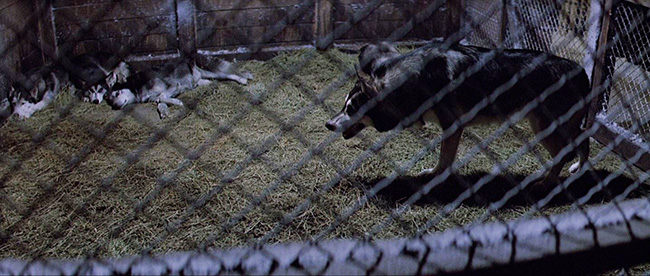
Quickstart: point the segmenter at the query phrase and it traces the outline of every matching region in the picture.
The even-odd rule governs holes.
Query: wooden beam
[[[623,158],[624,158],[632,162],[633,165],[646,172],[650,171],[650,153],[647,152],[647,150],[642,148],[638,145],[624,138],[618,145],[614,145],[613,151]],[[614,141],[619,136],[623,134],[617,133],[604,125],[604,124],[599,127],[597,131],[592,137],[605,146]],[[640,157],[636,160],[631,160],[640,152]]]
[[[591,81],[592,93],[595,93],[598,88],[602,90],[597,97],[593,98],[590,103],[585,126],[587,128],[591,127],[594,123],[596,114],[603,108],[599,108],[599,103],[602,94],[606,90],[601,87],[603,80],[603,72],[605,69],[605,62],[604,62],[608,38],[608,33],[610,24],[613,5],[612,4],[612,0],[605,0],[604,5],[602,8],[602,16],[595,54],[594,64],[593,68]]]
[[[314,33],[315,39],[315,45],[318,50],[325,50],[333,45],[333,38],[334,22],[332,14],[333,6],[333,0],[316,0],[315,3]]]
[[[500,30],[498,40],[499,46],[504,46],[508,25],[508,18],[507,5],[506,0],[501,0],[500,3],[501,7],[500,8],[500,18],[499,16],[500,24]]]
[[[447,14],[447,24],[445,27],[445,39],[457,32],[461,29],[462,25],[462,14],[464,5],[463,0],[447,0],[446,4]]]
[[[187,57],[194,57],[197,51],[196,23],[196,15],[194,1],[192,0],[176,0],[176,15],[178,27],[177,26],[178,36],[178,45],[181,55]]]
[[[650,0],[626,0],[624,1],[629,2],[635,4],[644,6],[650,8]]]
[[[43,64],[47,64],[54,60],[58,57],[58,50],[55,29],[54,19],[52,9],[52,2],[47,0],[43,1],[37,0],[33,1],[36,13],[38,19],[37,23],[38,32],[40,43],[40,50]]]

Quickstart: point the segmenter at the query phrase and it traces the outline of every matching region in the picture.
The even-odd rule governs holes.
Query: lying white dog
[[[88,53],[77,56],[71,59],[71,62],[74,67],[70,69],[70,79],[78,92],[78,96],[85,102],[97,104],[101,103],[106,93],[117,83],[121,83],[126,82],[126,78],[130,75],[130,66],[125,62],[116,58],[112,54],[104,52],[98,52],[94,53]]]
[[[184,104],[176,97],[182,93],[200,86],[209,84],[213,79],[222,80],[231,80],[246,85],[248,80],[252,78],[251,73],[236,73],[232,64],[226,61],[220,60],[214,63],[200,62],[202,64],[206,64],[206,69],[200,67],[195,63],[182,60],[172,60],[162,66],[134,74],[128,77],[124,83],[118,83],[113,87],[112,91],[106,98],[107,103],[114,109],[121,109],[130,104],[137,103],[156,102],[158,105],[158,111],[161,118],[165,118],[169,115],[168,104],[181,106]]]
[[[26,119],[31,117],[34,113],[43,109],[53,101],[59,93],[61,89],[61,83],[67,82],[67,75],[61,71],[53,69],[52,67],[45,67],[30,71],[26,74],[24,79],[13,83],[8,94],[8,102],[12,113],[17,115],[21,119]]]

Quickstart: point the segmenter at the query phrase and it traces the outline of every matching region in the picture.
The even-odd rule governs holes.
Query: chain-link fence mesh
[[[648,33],[650,26],[646,17],[649,8],[639,5],[623,2],[613,7],[611,35],[612,39],[616,38],[616,42],[610,49],[607,72],[613,80],[608,94],[609,98],[606,120],[616,122],[620,127],[630,128],[637,119],[640,124],[636,132],[645,140],[648,141],[648,92],[647,87],[649,62],[648,55]]]
[[[594,46],[593,26],[600,26],[606,6],[598,1],[464,1],[359,1],[134,1],[104,2],[70,0],[5,3],[0,13],[17,15],[0,17],[1,29],[9,37],[0,44],[7,62],[1,66],[5,77],[4,113],[14,113],[0,129],[0,236],[0,274],[217,274],[226,272],[249,274],[345,274],[516,273],[521,272],[588,273],[624,269],[648,260],[647,173],[633,166],[647,154],[644,146],[630,158],[621,158],[612,151],[630,138],[623,134],[601,145],[592,141],[589,162],[569,174],[565,168],[553,187],[535,184],[603,125],[602,118],[574,137],[558,142],[561,148],[550,154],[540,146],[602,94],[612,82],[606,118],[635,132],[645,128],[643,94],[648,92],[646,72],[647,8],[626,2],[615,2],[611,20],[615,30],[606,48]],[[405,114],[391,132],[362,131],[354,139],[342,140],[340,130],[329,132],[324,124],[347,103],[349,91],[358,91],[361,77],[355,66],[360,45],[378,41],[395,41],[400,53],[386,59],[406,57],[429,39],[426,46],[457,53],[458,42],[487,47],[486,54],[462,70],[410,114]],[[493,125],[480,124],[465,129],[462,135],[457,131],[521,81],[529,81],[540,65],[554,58],[537,52],[515,73],[497,83],[465,114],[456,114],[450,126],[427,125],[421,130],[405,127],[424,119],[428,110],[509,51],[507,47],[545,51],[584,65],[590,75],[598,53],[611,48],[611,82],[596,85],[540,130],[521,122],[582,71],[570,70],[538,91],[540,95]],[[218,82],[192,87],[176,98],[184,104],[175,107],[167,98],[112,108],[114,87],[143,91],[132,78],[108,84],[121,60],[129,64],[134,76],[160,76],[168,83],[173,76],[160,69],[162,63],[179,69],[191,64],[231,76],[250,77],[247,81]],[[94,85],[65,86],[46,107],[25,120],[17,110],[35,110],[45,95],[28,93],[42,79],[64,75]],[[417,174],[435,164],[453,135],[462,136],[455,163],[434,174]],[[84,90],[106,88],[107,92],[99,105],[84,101]],[[370,100],[359,108],[362,115],[383,102]],[[237,57],[233,63],[209,55]],[[96,56],[99,50],[111,53],[105,60]],[[399,81],[416,78],[407,71]],[[273,59],[254,60],[271,52]],[[632,119],[613,118],[626,112]],[[160,120],[158,111],[170,112]]]

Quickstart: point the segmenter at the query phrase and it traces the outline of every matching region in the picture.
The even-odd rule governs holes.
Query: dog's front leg
[[[163,98],[162,98],[158,101],[161,103],[171,104],[172,105],[183,106],[183,102],[180,100],[176,98],[173,98],[165,97]]]
[[[463,129],[459,128],[458,130],[453,133],[448,137],[441,142],[441,148],[440,155],[438,163],[434,169],[426,169],[420,172],[420,175],[437,175],[441,174],[448,168],[453,164],[458,148]]]

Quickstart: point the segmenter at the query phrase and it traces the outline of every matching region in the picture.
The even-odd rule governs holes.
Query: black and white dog
[[[5,105],[9,105],[11,113],[15,114],[21,119],[26,119],[31,117],[34,113],[43,109],[53,101],[59,93],[63,84],[67,83],[68,76],[64,71],[52,66],[47,66],[32,70],[25,74],[24,77],[14,82],[10,88],[8,95],[8,99]]]
[[[557,156],[564,147],[574,144],[575,139],[582,133],[581,124],[587,112],[587,106],[579,110],[562,122],[557,119],[568,113],[574,104],[584,100],[591,87],[584,69],[575,62],[537,51],[525,50],[505,50],[490,59],[494,52],[485,48],[456,45],[444,50],[439,44],[431,43],[406,54],[399,54],[396,49],[388,44],[369,45],[362,48],[358,58],[361,65],[356,67],[358,79],[355,86],[348,94],[343,109],[326,123],[328,130],[341,132],[345,139],[353,137],[367,126],[372,126],[381,132],[393,129],[401,122],[409,124],[423,124],[428,121],[438,122],[444,131],[452,130],[449,137],[442,141],[439,162],[435,168],[425,172],[438,175],[451,166],[455,158],[463,129],[472,124],[505,120],[531,102],[535,102],[534,107],[525,115],[536,135],[548,128],[551,133],[540,141],[553,157]],[[582,141],[558,162],[554,164],[544,179],[538,184],[546,187],[556,184],[563,166],[577,154],[581,161],[570,168],[574,172],[587,161],[589,150],[589,140]],[[422,104],[432,99],[431,108],[418,110]],[[476,71],[470,74],[464,72],[471,68]],[[442,90],[448,85],[454,89]],[[458,120],[465,115],[466,121]],[[547,88],[554,92],[548,94]]]
[[[96,52],[79,55],[71,59],[70,80],[77,90],[79,96],[83,101],[97,104],[101,103],[105,95],[116,83],[125,82],[131,71],[130,66],[124,61],[109,53],[103,52]]]
[[[175,97],[182,93],[200,86],[209,84],[213,79],[222,80],[232,80],[244,85],[253,77],[249,72],[240,73],[236,72],[235,67],[229,62],[222,60],[216,62],[212,62],[208,59],[204,60],[199,59],[204,67],[198,65],[200,61],[194,62],[189,62],[182,58],[169,61],[161,66],[133,74],[132,76],[128,77],[124,83],[118,83],[112,87],[112,91],[106,98],[108,104],[114,109],[121,109],[130,104],[137,103],[156,102],[158,105],[158,111],[161,118],[165,118],[169,115],[168,104],[182,106],[183,102]]]

